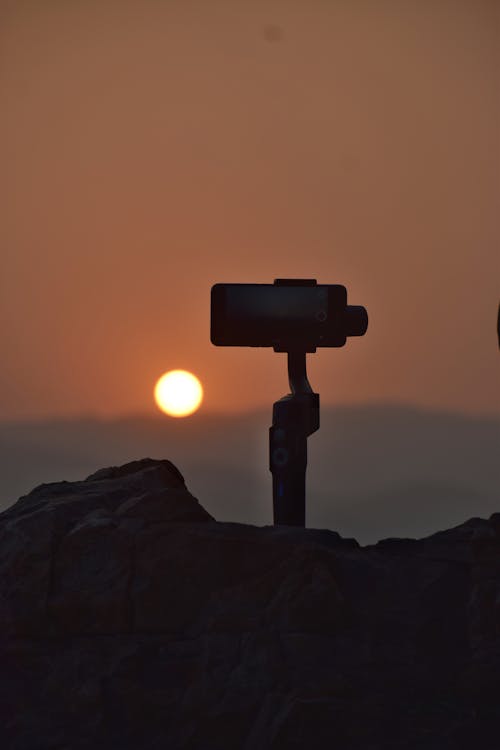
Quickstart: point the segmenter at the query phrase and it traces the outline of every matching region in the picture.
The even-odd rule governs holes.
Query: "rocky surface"
[[[169,461],[144,460],[100,471],[81,482],[42,485],[0,515],[0,746],[9,750],[68,750],[130,748],[145,750],[272,750],[284,749],[397,750],[496,750],[500,745],[500,513],[487,520],[475,518],[457,527],[420,540],[388,539],[364,548],[332,531],[248,526],[216,522],[187,491],[181,474]]]

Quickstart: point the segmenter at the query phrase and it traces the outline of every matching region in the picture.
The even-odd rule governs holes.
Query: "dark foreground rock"
[[[487,520],[473,519],[458,527],[421,540],[390,539],[366,548],[331,531],[265,528],[215,522],[188,492],[181,474],[169,461],[145,460],[98,472],[82,482],[42,485],[0,515],[0,746],[8,750],[63,750],[131,748],[143,750],[274,750],[283,749],[396,750],[497,750],[500,746],[500,513]]]

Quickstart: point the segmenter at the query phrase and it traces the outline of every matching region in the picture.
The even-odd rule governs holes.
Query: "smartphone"
[[[337,284],[333,285],[317,284],[315,280],[295,279],[279,279],[273,284],[215,284],[211,291],[211,342],[218,346],[238,346],[273,347],[275,351],[296,351],[314,352],[317,347],[342,347],[348,335],[362,335],[366,330],[367,318],[365,309],[347,305],[347,292],[345,287]],[[366,326],[362,315],[354,314],[356,310],[363,310],[366,318]]]

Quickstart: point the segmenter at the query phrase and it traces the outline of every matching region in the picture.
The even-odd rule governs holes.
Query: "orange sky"
[[[304,276],[347,285],[351,304],[365,304],[371,317],[368,334],[339,350],[321,350],[310,358],[310,380],[324,403],[392,401],[471,412],[500,413],[496,312],[500,294],[499,3],[495,0],[373,1],[365,0],[121,0],[18,2],[3,2],[0,13],[0,336],[0,418],[155,411],[152,394],[155,379],[166,370],[179,367],[195,371],[206,387],[205,409],[215,411],[268,406],[287,391],[285,359],[269,350],[217,349],[209,343],[209,292],[215,281],[270,282],[277,276]]]

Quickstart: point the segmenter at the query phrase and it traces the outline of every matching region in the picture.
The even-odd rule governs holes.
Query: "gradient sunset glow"
[[[320,283],[347,285],[352,303],[366,306],[370,315],[370,334],[340,351],[320,351],[308,364],[311,382],[325,405],[393,403],[477,414],[500,414],[496,325],[499,289],[500,91],[499,3],[492,0],[346,2],[185,0],[92,0],[3,3],[0,12],[0,250],[3,268],[0,277],[0,419],[9,420],[88,414],[108,416],[156,412],[151,387],[167,363],[186,362],[205,385],[207,411],[223,414],[268,407],[287,387],[283,358],[268,351],[217,350],[209,338],[210,287],[217,282],[272,283],[275,277],[317,278]]]

